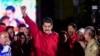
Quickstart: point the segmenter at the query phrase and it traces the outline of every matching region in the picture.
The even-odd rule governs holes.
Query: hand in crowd
[[[85,49],[86,45],[83,41],[79,41],[79,42],[83,49]]]
[[[68,39],[66,34],[64,34],[65,39],[64,42],[67,42],[67,38]]]
[[[65,38],[64,42],[67,42],[68,37],[67,36],[67,32],[66,31],[62,31],[64,34],[64,40]]]

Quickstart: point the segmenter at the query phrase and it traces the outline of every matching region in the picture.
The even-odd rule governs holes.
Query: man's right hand
[[[64,34],[65,39],[64,42],[67,42],[68,38],[66,34]]]
[[[83,49],[85,49],[86,45],[83,41],[78,41]]]
[[[26,6],[21,6],[21,12],[23,16],[26,16]]]

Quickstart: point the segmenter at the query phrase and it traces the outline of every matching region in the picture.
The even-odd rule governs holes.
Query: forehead
[[[68,29],[74,29],[74,27],[70,25],[69,27],[68,25]]]
[[[25,27],[20,27],[20,29],[28,29]]]
[[[25,37],[25,35],[21,35],[20,37]]]
[[[45,21],[43,25],[48,26],[49,25],[53,25],[50,23],[46,22]]]
[[[10,28],[7,30],[13,30],[15,28]]]
[[[90,32],[88,29],[85,29],[84,33],[86,33],[86,34]]]
[[[8,9],[10,10],[6,10],[6,12],[12,12],[12,10]]]
[[[2,20],[9,20],[9,18],[5,18]]]
[[[7,36],[9,34],[6,32],[0,32],[0,36]]]

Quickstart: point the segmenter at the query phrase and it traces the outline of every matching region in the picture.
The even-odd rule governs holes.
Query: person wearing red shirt
[[[25,21],[29,26],[29,29],[33,39],[34,39],[34,44],[36,51],[35,50],[35,55],[33,56],[56,56],[57,47],[58,43],[58,37],[59,37],[57,33],[52,31],[53,26],[53,22],[51,18],[48,17],[44,18],[42,26],[43,31],[40,31],[38,28],[36,23],[29,18],[26,12],[26,7],[24,6],[22,6],[21,9],[22,14]]]
[[[67,28],[67,31],[65,35],[64,34],[65,38],[65,45],[66,49],[65,47],[67,54],[67,56],[84,56],[84,51],[80,44],[78,42],[78,36],[76,32],[77,27],[76,26],[75,24],[71,23],[70,23]]]
[[[76,34],[76,30],[77,28],[75,24],[72,23],[68,25],[68,30],[67,28],[68,34],[67,33],[68,41],[70,41],[70,48],[73,49],[73,44],[76,43],[74,42],[78,40],[78,35]]]

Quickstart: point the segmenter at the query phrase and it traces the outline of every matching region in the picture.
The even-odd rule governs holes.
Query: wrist
[[[23,13],[23,17],[24,17],[28,14],[25,13]]]

